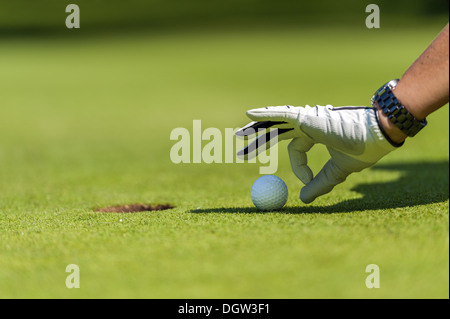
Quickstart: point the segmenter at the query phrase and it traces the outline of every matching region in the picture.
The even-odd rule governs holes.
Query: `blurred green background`
[[[55,34],[64,32],[64,17],[65,7],[72,2],[80,6],[82,17],[82,29],[80,33],[89,34],[100,31],[107,32],[115,32],[142,29],[158,30],[172,28],[182,29],[192,27],[201,27],[222,26],[235,28],[240,26],[309,25],[315,27],[325,25],[364,25],[365,7],[372,2],[380,6],[383,26],[415,25],[427,22],[446,19],[449,3],[445,0],[381,0],[377,1],[361,0],[334,1],[330,0],[311,1],[273,0],[232,0],[222,1],[194,0],[190,1],[180,0],[132,0],[126,1],[112,0],[108,1],[92,0],[63,1],[59,0],[17,0],[15,1],[1,1],[0,6],[0,31],[3,36],[15,34]]]

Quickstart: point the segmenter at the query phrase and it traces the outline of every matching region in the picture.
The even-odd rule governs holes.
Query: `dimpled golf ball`
[[[272,175],[266,175],[257,179],[254,183],[251,190],[251,197],[254,204],[258,209],[266,211],[277,210],[281,209],[285,205],[287,201],[288,195],[288,189],[286,185],[282,179],[276,176]]]

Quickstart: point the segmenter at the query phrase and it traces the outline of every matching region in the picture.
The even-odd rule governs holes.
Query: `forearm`
[[[421,120],[439,108],[448,103],[449,99],[449,25],[447,25],[431,44],[405,72],[397,86],[393,92],[399,101],[416,119]],[[388,135],[396,142],[402,142],[407,136],[391,123],[380,109],[378,113],[380,121]]]

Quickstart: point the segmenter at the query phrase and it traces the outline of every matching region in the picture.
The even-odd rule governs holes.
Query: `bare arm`
[[[448,103],[449,99],[449,25],[447,25],[430,45],[407,70],[402,77],[394,91],[395,96],[416,119],[421,120],[439,108]],[[383,127],[392,140],[399,143],[405,140],[407,136],[396,127],[392,123],[382,111],[378,109],[378,114]]]

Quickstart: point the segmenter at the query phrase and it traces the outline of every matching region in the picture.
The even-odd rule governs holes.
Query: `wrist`
[[[394,94],[397,99],[408,111],[412,116],[419,121],[423,120],[427,117],[428,113],[425,112],[426,108],[422,107],[425,103],[418,98],[411,98],[414,96],[414,92],[418,90],[413,88],[402,80],[398,82],[398,85],[394,88],[392,90]]]
[[[407,137],[407,135],[394,125],[387,115],[386,115],[376,102],[373,105],[377,114],[378,122],[382,130],[387,137],[393,142],[400,145],[404,142]]]
[[[385,128],[390,135],[392,136],[393,140],[397,140],[404,139],[408,136],[414,136],[427,125],[426,119],[418,120],[411,114],[405,106],[401,104],[393,92],[399,82],[398,78],[390,81],[377,90],[371,99],[372,105],[382,112],[383,114],[380,119],[382,124],[380,124],[381,128]]]

